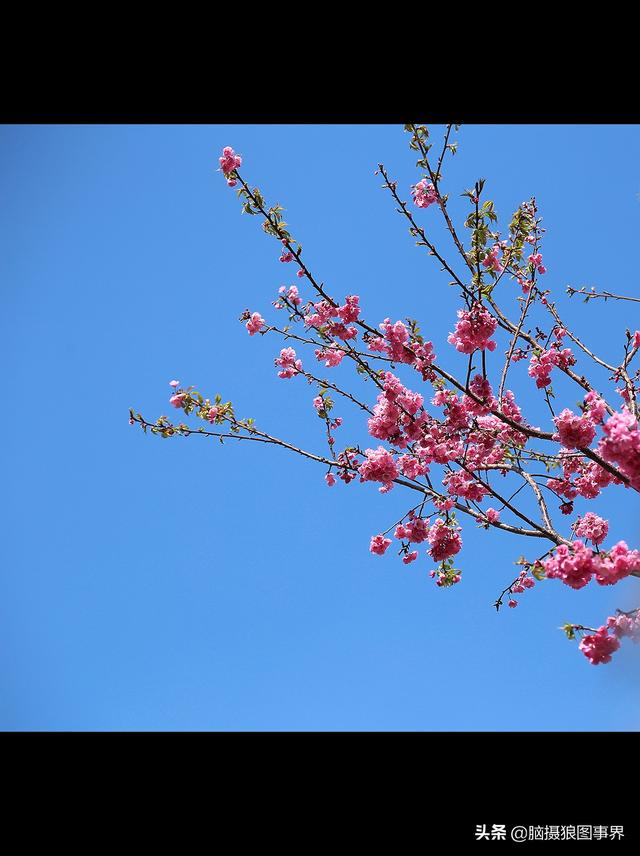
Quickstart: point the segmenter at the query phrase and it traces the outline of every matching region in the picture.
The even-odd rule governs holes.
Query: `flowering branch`
[[[604,550],[609,522],[590,511],[578,517],[564,535],[559,523],[574,512],[575,500],[595,500],[606,487],[618,485],[640,492],[640,431],[637,421],[637,372],[632,375],[628,367],[640,348],[640,332],[627,333],[621,365],[608,364],[567,327],[539,280],[547,273],[542,254],[543,232],[535,198],[517,207],[504,238],[497,229],[498,217],[493,202],[485,197],[484,179],[462,194],[471,205],[463,226],[470,232],[468,251],[447,209],[447,196],[441,193],[442,170],[447,152],[455,153],[457,144],[450,142],[453,125],[447,125],[435,169],[430,159],[430,134],[425,125],[406,125],[422,176],[411,189],[415,215],[382,164],[377,165],[399,213],[408,221],[412,237],[432,255],[460,290],[462,307],[447,340],[465,359],[461,377],[444,368],[415,320],[385,320],[376,326],[364,319],[358,294],[336,301],[302,258],[302,246],[290,233],[279,205],[269,206],[258,188],[251,188],[239,171],[243,159],[227,146],[219,163],[229,186],[236,187],[245,214],[263,217],[262,230],[280,243],[280,263],[292,264],[301,285],[282,286],[272,306],[289,317],[287,325],[268,324],[259,312],[244,311],[240,317],[250,336],[276,334],[302,348],[313,348],[315,359],[331,371],[350,364],[358,382],[372,381],[377,398],[310,370],[292,347],[283,347],[274,362],[280,379],[300,377],[316,388],[312,403],[329,447],[328,455],[316,454],[258,429],[252,419],[237,420],[231,403],[209,398],[172,380],[171,406],[218,427],[216,431],[176,424],[163,415],[154,424],[132,410],[129,421],[160,437],[197,434],[276,445],[326,466],[326,485],[375,482],[383,495],[397,485],[421,494],[421,500],[390,527],[371,538],[370,552],[382,556],[396,538],[404,565],[416,562],[420,552],[411,546],[428,542],[427,554],[436,567],[430,573],[440,588],[459,584],[463,573],[452,562],[463,546],[457,513],[473,518],[480,527],[546,540],[552,547],[535,560],[517,559],[522,571],[500,594],[494,604],[498,610],[508,592],[510,608],[518,605],[515,597],[543,580],[557,579],[577,590],[594,578],[599,585],[613,585],[628,576],[640,576],[640,553],[621,541]],[[592,663],[608,662],[621,637],[640,638],[638,609],[609,619],[599,630],[572,623],[564,628],[569,638],[585,633],[579,647]],[[548,405],[554,431],[529,424],[507,383],[519,361],[528,360],[528,374]],[[367,416],[367,433],[380,444],[375,448],[346,446],[337,452],[336,439],[344,418],[334,415],[332,392]],[[585,375],[573,370],[577,358],[562,340],[566,337],[592,363],[608,371],[611,382],[623,382],[621,408],[615,409]],[[430,238],[418,214],[434,204],[439,210],[466,272],[461,278]],[[558,369],[585,392],[578,414],[565,407],[556,415],[550,376]],[[508,301],[513,284],[522,291],[518,322],[512,322],[497,300]],[[397,371],[409,372],[431,395],[429,409],[423,393],[406,386]],[[497,348],[497,336],[506,337],[504,359],[497,371],[490,356]],[[520,502],[526,488],[540,513],[535,520]],[[517,488],[498,491],[492,481],[498,474]],[[610,296],[616,299],[640,300],[590,292],[585,299]],[[543,320],[527,330],[539,306]],[[559,502],[560,521],[554,523],[552,502]],[[482,507],[488,496],[496,500],[499,508]],[[497,397],[491,386],[492,373],[498,377]],[[553,326],[543,329],[550,314]],[[481,363],[474,375],[474,358]]]

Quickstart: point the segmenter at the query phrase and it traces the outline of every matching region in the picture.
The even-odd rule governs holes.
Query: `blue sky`
[[[270,336],[249,338],[237,318],[246,307],[276,318],[270,305],[280,284],[298,283],[278,260],[277,244],[261,232],[258,219],[247,217],[215,168],[221,147],[231,145],[244,156],[243,174],[272,201],[279,201],[312,269],[334,295],[360,294],[366,319],[417,317],[447,368],[462,370],[446,337],[455,319],[457,297],[426,252],[415,247],[374,169],[381,160],[404,191],[419,178],[401,126],[283,125],[90,126],[5,126],[0,129],[0,274],[5,308],[0,321],[5,384],[3,526],[0,607],[0,727],[7,729],[113,729],[636,730],[640,725],[637,652],[627,643],[610,665],[593,668],[557,628],[567,620],[599,625],[617,606],[628,609],[640,602],[638,581],[575,591],[549,580],[523,596],[517,609],[496,613],[490,604],[516,574],[513,562],[531,543],[464,525],[461,585],[442,591],[428,578],[428,558],[406,568],[391,552],[379,559],[368,552],[369,538],[398,519],[412,504],[400,487],[383,497],[372,484],[326,487],[321,467],[274,448],[250,444],[221,446],[197,437],[162,442],[127,424],[130,405],[152,418],[167,412],[170,378],[233,401],[240,416],[253,416],[264,430],[322,452],[324,443],[307,385],[277,379],[272,360],[282,345]],[[632,305],[570,303],[563,293],[569,283],[638,294],[635,250],[640,219],[639,126],[499,126],[462,126],[459,153],[446,170],[445,184],[457,222],[466,208],[457,195],[482,175],[504,223],[520,202],[535,194],[548,231],[544,248],[547,282],[581,334],[617,360],[622,329],[640,327]],[[610,517],[610,539],[640,545],[637,497],[612,488],[589,507]],[[530,418],[543,426],[547,416],[521,362],[511,385]],[[358,414],[340,405],[344,435],[369,445]],[[433,208],[418,214],[440,245],[447,246]],[[576,391],[555,382],[561,406],[575,406]]]

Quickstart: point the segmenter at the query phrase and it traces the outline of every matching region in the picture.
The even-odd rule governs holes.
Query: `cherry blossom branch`
[[[388,188],[397,204],[400,206],[399,213],[403,214],[411,224],[412,234],[419,236],[424,246],[428,248],[431,254],[436,257],[443,267],[453,278],[456,283],[463,291],[466,296],[472,300],[474,299],[474,295],[467,287],[446,261],[427,237],[425,232],[416,222],[407,207],[405,202],[401,200],[397,192],[397,182],[390,181],[386,170],[383,164],[379,163],[377,168],[386,181],[384,187]],[[465,263],[469,263],[465,254]]]
[[[417,143],[420,149],[423,161],[438,197],[439,207],[444,217],[448,230],[452,237],[458,251],[464,261],[466,266],[473,272],[473,265],[470,261],[459,238],[447,211],[446,206],[446,199],[441,196],[439,189],[439,182],[441,178],[440,169],[446,148],[451,125],[449,125],[442,154],[438,163],[438,166],[434,174],[429,163],[427,150],[422,136],[416,132],[416,125],[409,126],[412,130],[413,138]]]
[[[616,371],[615,367],[607,363],[596,355],[567,327],[563,323],[556,308],[554,303],[547,301],[545,305],[548,310],[551,314],[559,327],[566,331],[566,335],[588,356],[599,365],[612,372]],[[612,408],[608,408],[611,415],[614,412]]]
[[[570,286],[567,286],[567,292],[571,298],[574,294],[585,295],[585,303],[593,299],[604,298],[606,303],[607,299],[621,300],[640,303],[640,298],[614,294],[608,291],[596,292],[593,289],[587,292],[585,288],[576,289]]]

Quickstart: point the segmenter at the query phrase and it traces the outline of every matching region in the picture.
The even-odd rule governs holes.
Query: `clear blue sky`
[[[496,612],[490,604],[516,574],[513,562],[531,543],[465,525],[461,585],[446,591],[434,587],[426,557],[407,568],[390,552],[383,559],[368,553],[369,538],[405,513],[411,500],[400,487],[382,497],[373,484],[325,487],[322,468],[280,450],[251,444],[222,446],[197,438],[160,441],[127,424],[130,405],[152,418],[167,412],[170,378],[234,401],[239,415],[253,416],[264,429],[320,451],[324,444],[305,383],[277,379],[272,361],[280,346],[274,337],[249,337],[237,318],[246,307],[273,319],[272,301],[279,285],[295,281],[278,261],[277,245],[246,215],[216,170],[219,151],[229,143],[244,156],[243,174],[271,200],[280,202],[313,270],[338,296],[359,292],[367,319],[417,317],[450,368],[461,365],[446,340],[458,304],[432,259],[414,245],[374,170],[381,160],[405,190],[419,177],[402,127],[388,126],[6,126],[0,129],[0,278],[5,308],[0,323],[5,378],[0,619],[0,727],[7,729],[251,729],[636,730],[640,725],[637,652],[628,643],[609,666],[592,667],[557,628],[568,621],[599,624],[616,608],[640,604],[638,581],[574,591],[549,580],[522,597],[518,609]],[[457,194],[482,176],[502,218],[535,193],[548,230],[544,251],[548,284],[561,299],[567,283],[637,293],[637,238],[640,221],[639,126],[463,126],[445,180],[454,215],[463,210]],[[615,331],[640,327],[629,305],[571,303],[577,329],[614,359],[619,355]],[[592,507],[611,519],[611,538],[640,546],[637,497],[612,488]],[[527,410],[547,419],[521,363],[513,387]],[[357,414],[340,405],[347,435],[368,445]],[[561,403],[573,407],[578,396],[569,389]],[[436,218],[435,208],[419,214],[426,225]]]

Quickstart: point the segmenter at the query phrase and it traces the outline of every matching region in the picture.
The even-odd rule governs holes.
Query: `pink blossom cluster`
[[[339,478],[347,485],[356,478],[358,473],[358,465],[355,450],[346,449],[338,454],[336,461],[339,466],[337,473]]]
[[[477,425],[486,431],[492,431],[496,432],[497,439],[501,440],[502,442],[518,446],[524,446],[527,442],[527,436],[521,432],[505,423],[492,414],[477,417]],[[507,390],[503,395],[499,403],[499,407],[504,416],[507,416],[512,422],[524,424],[521,409],[515,400],[515,395],[511,390]]]
[[[332,304],[325,300],[319,302],[312,305],[315,312],[305,315],[305,322],[308,327],[318,328],[325,328],[328,335],[345,340],[354,339],[357,335],[357,329],[353,326],[347,326],[342,321],[343,317],[357,319],[360,309],[357,296],[347,297],[347,302],[341,307]],[[340,322],[335,322],[333,318],[341,318]]]
[[[242,165],[242,157],[234,152],[233,148],[228,146],[223,148],[222,156],[219,159],[220,167],[224,175],[227,179],[227,183],[230,187],[234,187],[237,183],[236,179],[231,177],[231,173]]]
[[[448,335],[448,342],[454,345],[460,353],[470,354],[477,350],[487,349],[493,351],[496,347],[496,342],[490,339],[496,329],[498,322],[481,303],[477,302],[468,310],[458,310],[457,315],[459,319],[453,332]]]
[[[529,294],[533,285],[533,281],[531,279],[524,277],[517,277],[517,281],[520,286],[523,293],[525,294]]]
[[[302,301],[297,286],[293,285],[287,289],[286,286],[282,286],[278,289],[280,295],[286,294],[286,300],[294,306],[298,306]],[[277,303],[274,306],[279,309],[283,308],[285,304]]]
[[[529,574],[528,568],[524,568],[520,573],[517,580],[510,588],[510,594],[521,594],[525,592],[525,590],[533,588],[535,584],[535,580]],[[518,602],[512,598],[509,603],[510,608],[514,608]]]
[[[462,546],[462,541],[459,531],[459,527],[454,527],[447,524],[442,518],[437,518],[435,522],[429,531],[428,538],[431,548],[428,552],[434,561],[443,561],[457,554],[460,550]]]
[[[633,572],[640,570],[640,551],[630,549],[624,541],[619,542],[607,552],[595,553],[584,545],[583,541],[577,540],[570,545],[562,544],[557,547],[552,555],[542,563],[547,577],[560,579],[566,584],[575,589],[579,589],[588,584],[594,574],[599,585],[610,585],[616,583]]]
[[[413,356],[408,347],[409,340],[410,336],[405,324],[401,320],[393,323],[387,318],[378,326],[383,333],[383,337],[376,337],[370,340],[369,345],[370,350],[375,351],[384,352],[395,361],[404,363],[412,361]]]
[[[471,475],[462,470],[458,470],[447,474],[443,480],[449,494],[456,497],[461,497],[470,501],[480,502],[487,495],[487,491],[482,484]]]
[[[603,426],[604,437],[598,445],[597,450],[603,459],[609,463],[614,464],[629,480],[630,486],[640,491],[640,431],[636,420],[627,407],[623,405],[621,412],[614,413]]]
[[[640,551],[628,547],[625,541],[620,541],[605,553],[594,554],[594,563],[596,570],[596,581],[601,585],[613,585],[634,572],[640,571]]]
[[[528,373],[530,377],[535,378],[537,387],[542,388],[549,385],[551,381],[550,375],[553,368],[557,367],[564,370],[575,364],[576,360],[569,348],[562,349],[552,346],[550,349],[541,351],[539,354],[534,354],[531,359],[529,364]]]
[[[621,638],[625,637],[629,638],[635,643],[640,642],[640,610],[634,610],[630,613],[621,613],[616,616],[609,617],[607,621],[607,627],[613,632],[616,637]]]
[[[595,462],[585,462],[581,457],[573,455],[567,450],[562,450],[558,456],[563,466],[563,477],[553,477],[547,480],[547,486],[557,494],[569,500],[573,500],[578,496],[588,499],[593,499],[597,497],[603,488],[613,483],[622,483],[617,478]],[[562,513],[571,513],[571,507]],[[570,479],[574,475],[579,476],[574,480]]]
[[[590,541],[596,545],[601,544],[607,536],[609,527],[608,521],[591,512],[587,512],[582,518],[578,518],[573,527],[574,531],[578,537]]]
[[[246,324],[246,328],[251,336],[260,331],[265,324],[265,322],[259,312],[253,312],[250,317]]]
[[[467,413],[473,416],[485,415],[497,408],[498,403],[494,395],[489,381],[478,373],[471,381],[469,385],[469,389],[477,398],[481,399],[482,403],[478,403],[475,399],[467,395],[463,396],[462,403]]]
[[[345,351],[340,348],[334,343],[330,347],[323,349],[317,349],[315,352],[316,357],[319,361],[324,362],[326,367],[336,367],[340,364],[345,355]]]
[[[429,532],[428,522],[424,518],[416,517],[412,513],[409,520],[406,524],[401,524],[397,526],[394,535],[399,540],[406,540],[411,543],[422,543],[427,540]]]
[[[411,440],[421,439],[423,435],[422,427],[429,418],[424,411],[416,419],[415,414],[423,407],[423,396],[406,388],[396,376],[386,371],[384,381],[383,390],[379,395],[371,417],[368,421],[369,433],[377,439],[386,440],[401,448],[405,448]]]
[[[371,538],[370,547],[370,552],[377,555],[383,555],[391,544],[392,543],[391,539],[386,538],[382,535],[376,535]]]
[[[466,457],[471,468],[498,463],[505,455],[505,444],[524,446],[528,437],[492,413],[487,412],[488,408],[499,409],[514,422],[522,422],[522,414],[511,391],[506,391],[500,404],[494,398],[489,384],[480,376],[476,376],[470,385],[470,389],[483,403],[478,403],[468,394],[459,399],[452,390],[438,389],[432,399],[432,403],[446,408],[444,422],[440,425],[433,423],[419,444],[432,455],[432,459],[441,464],[459,457],[460,444],[465,438],[467,446]],[[446,447],[447,454],[442,453]]]
[[[616,636],[609,634],[607,626],[603,625],[597,630],[595,634],[585,635],[579,644],[579,648],[582,652],[590,661],[594,665],[611,662],[611,654],[620,648],[620,643]]]
[[[302,361],[296,358],[296,351],[289,347],[281,350],[280,355],[275,361],[275,365],[282,369],[278,373],[278,377],[285,379],[292,378],[302,370]]]
[[[383,336],[369,338],[368,346],[371,351],[385,353],[394,361],[411,365],[422,374],[423,380],[431,380],[436,378],[431,366],[435,359],[431,342],[410,341],[410,334],[405,324],[401,320],[393,323],[387,317],[379,327]]]
[[[585,395],[584,400],[584,411],[595,424],[601,424],[604,418],[606,411],[606,407],[605,403],[596,392],[592,390]]]
[[[480,517],[477,520],[478,526],[485,529],[489,528],[490,524],[494,524],[499,522],[500,518],[500,512],[490,507],[486,509],[484,514],[484,518]]]
[[[416,479],[428,473],[429,471],[429,466],[414,455],[405,454],[398,458],[397,463],[402,474],[408,478],[412,479]]]
[[[338,315],[344,324],[348,324],[357,321],[361,310],[359,304],[359,296],[355,295],[351,295],[346,297],[344,305],[339,307],[337,311]]]
[[[589,415],[577,416],[566,407],[554,420],[557,428],[557,432],[556,437],[564,447],[568,449],[589,447],[595,436],[596,430],[595,426]]]
[[[577,590],[588,584],[594,573],[593,552],[580,541],[576,541],[570,546],[563,544],[559,545],[551,556],[542,563],[547,577],[551,579],[556,578],[560,579],[567,585]]]
[[[398,477],[398,468],[392,454],[381,445],[376,449],[365,449],[365,460],[360,464],[359,469],[360,477],[361,482],[372,481],[379,482],[383,485],[379,490],[384,493],[392,489],[394,480]]]
[[[482,262],[482,265],[487,269],[499,274],[504,270],[499,258],[501,251],[501,246],[497,243],[485,257]]]
[[[434,185],[425,179],[423,179],[412,187],[412,195],[416,206],[420,208],[426,208],[438,200],[438,195]]]
[[[542,253],[536,253],[529,256],[528,260],[531,264],[536,269],[539,274],[545,274],[547,271],[546,267],[543,264]]]

